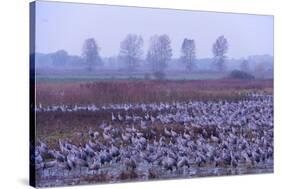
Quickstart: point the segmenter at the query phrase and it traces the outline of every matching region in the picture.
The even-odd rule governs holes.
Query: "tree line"
[[[171,59],[173,53],[171,45],[171,41],[168,35],[165,34],[161,35],[155,35],[150,38],[148,50],[145,56],[146,61],[150,64],[152,69],[154,73],[163,73],[168,63]],[[128,70],[134,71],[143,58],[144,54],[143,48],[144,42],[143,38],[139,35],[133,34],[128,34],[125,38],[120,44],[120,49],[118,58],[125,63],[128,69]],[[85,40],[82,50],[82,57],[91,71],[93,69],[101,63],[101,58],[99,52],[100,48],[94,38],[90,38]],[[196,66],[196,47],[195,40],[186,38],[184,38],[181,47],[181,53],[180,60],[185,66],[186,71],[189,72],[193,71]],[[226,60],[226,55],[228,48],[228,43],[227,39],[223,36],[219,36],[216,40],[213,45],[213,59],[214,65],[218,71],[224,71],[226,66],[225,64]]]
[[[135,71],[141,63],[145,62],[146,66],[150,66],[152,71],[156,77],[162,77],[165,70],[172,57],[173,53],[169,36],[165,34],[161,35],[154,35],[150,38],[147,52],[145,53],[143,49],[144,43],[142,36],[134,34],[128,34],[120,43],[120,49],[117,57],[115,57],[119,63],[126,67],[127,71]],[[84,65],[89,70],[95,70],[99,66],[103,65],[104,60],[100,55],[100,48],[97,42],[94,38],[89,38],[84,41],[82,48],[82,52],[81,56],[71,56],[64,50],[60,50],[54,53],[49,54],[48,58],[51,58],[52,63],[57,66],[72,65]],[[194,39],[184,38],[180,46],[180,57],[175,61],[183,63],[182,64],[187,73],[194,71],[197,67],[196,54],[196,44]],[[222,35],[215,40],[212,46],[213,57],[211,61],[212,70],[216,70],[220,72],[226,71],[227,66],[226,63],[227,56],[226,56],[229,46],[227,39]],[[240,70],[250,74],[251,70],[249,62],[253,60],[242,59],[240,65]],[[259,63],[255,64],[254,72],[261,73],[266,71],[265,62],[260,61]],[[230,59],[228,63],[232,63]]]

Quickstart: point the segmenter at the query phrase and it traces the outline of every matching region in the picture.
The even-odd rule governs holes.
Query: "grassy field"
[[[198,177],[207,176],[258,173],[273,173],[273,80],[234,80],[220,79],[216,80],[112,80],[84,82],[42,82],[36,83],[36,146],[42,157],[43,161],[35,164],[38,169],[36,176],[38,181],[38,186],[51,186],[70,185],[76,182],[80,184],[84,183],[117,182],[123,181]]]
[[[45,70],[36,72],[36,81],[40,83],[41,82],[50,82],[54,83],[67,82],[89,82],[107,80],[140,80],[155,79],[154,74],[150,70],[146,70],[134,71],[129,72],[125,70],[101,70],[97,71],[73,70]],[[207,71],[200,71],[189,73],[183,70],[182,71],[176,70],[170,70],[165,72],[165,79],[170,80],[195,80],[218,79],[226,77],[228,73],[222,73]]]
[[[41,82],[36,84],[36,104],[45,106],[52,105],[86,105],[93,104],[100,105],[116,103],[141,103],[164,102],[182,101],[191,99],[204,100],[226,99],[231,100],[238,98],[245,92],[259,90],[263,90],[268,92],[272,92],[273,86],[273,80],[251,80],[247,81],[235,80],[202,80],[186,81],[182,80],[172,81],[156,81],[146,80],[148,81],[138,80],[134,81],[128,80],[119,80],[117,81],[81,82],[61,82],[57,83],[47,82]]]
[[[43,107],[55,105],[65,105],[74,106],[75,104],[82,105],[96,104],[97,106],[110,104],[135,103],[149,103],[168,102],[192,100],[217,100],[221,99],[230,100],[239,100],[245,92],[265,92],[271,94],[273,93],[273,80],[251,80],[247,81],[237,80],[207,80],[185,81],[142,81],[120,80],[118,81],[82,82],[81,83],[61,82],[56,83],[48,82],[41,82],[36,84],[36,101],[37,105],[41,104]],[[98,126],[104,120],[111,120],[111,111],[85,112],[36,112],[36,118],[37,136],[45,141],[50,145],[55,147],[59,138],[71,139],[79,144],[80,140],[80,133],[87,133],[90,127],[98,130]],[[83,140],[89,139],[84,136]]]

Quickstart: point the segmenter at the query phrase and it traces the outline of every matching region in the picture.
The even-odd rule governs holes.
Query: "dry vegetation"
[[[252,91],[261,91],[273,92],[273,80],[253,80],[249,81],[229,80],[215,80],[203,81],[199,81],[115,81],[107,82],[107,81],[91,83],[43,83],[37,84],[36,93],[37,104],[40,103],[44,106],[49,105],[66,104],[68,105],[93,103],[98,105],[112,103],[125,103],[127,102],[136,103],[181,101],[193,99],[206,100],[226,99],[233,100],[240,98],[241,92]],[[73,112],[36,112],[36,118],[37,136],[45,141],[51,146],[57,148],[57,143],[59,138],[72,140],[75,144],[83,143],[88,140],[87,135],[81,136],[82,133],[86,133],[91,128],[99,129],[98,126],[105,120],[110,120],[112,110],[103,110],[105,111],[89,112],[85,111]],[[133,113],[141,114],[137,109]],[[117,111],[125,115],[125,112]],[[153,128],[157,129],[157,125]],[[162,130],[158,132],[161,134]]]
[[[161,102],[182,101],[191,99],[204,100],[227,99],[237,99],[242,91],[257,90],[264,90],[272,93],[273,84],[273,80],[251,80],[247,81],[241,80],[196,80],[192,81],[103,81],[88,83],[36,83],[36,100],[37,106],[40,102],[43,106],[64,104],[65,105],[83,105],[94,104],[98,105],[120,103],[140,103]]]
[[[41,149],[40,155],[44,157],[43,162],[37,163],[37,167],[43,165],[38,172],[40,186],[53,186],[92,183],[113,182],[152,179],[218,175],[272,172],[273,148],[273,97],[273,80],[253,80],[249,81],[229,80],[210,80],[208,81],[113,81],[109,82],[103,81],[92,83],[37,83],[36,94],[37,106],[42,107],[36,110],[36,128],[37,150]],[[95,104],[97,109],[76,109],[77,105],[85,106]],[[49,106],[63,106],[68,105],[70,109],[49,109]],[[63,155],[64,159],[59,162],[53,150]],[[129,109],[113,105],[132,103]],[[43,153],[42,141],[47,147],[47,152]],[[118,155],[111,155],[114,148],[118,150]],[[262,147],[259,142],[261,138],[265,138]],[[106,153],[110,155],[111,159],[104,159]],[[95,151],[94,156],[90,154],[89,148]],[[252,155],[248,157],[245,153],[250,151]],[[50,170],[53,175],[43,173]],[[82,157],[81,153],[85,151],[86,157]],[[231,152],[237,155],[231,158]],[[113,106],[98,107],[109,104]],[[203,158],[201,154],[209,154]],[[230,160],[225,154],[230,154]],[[263,149],[258,151],[257,146]],[[221,170],[213,169],[215,166]],[[61,147],[67,144],[69,147]],[[235,146],[240,146],[238,150]]]

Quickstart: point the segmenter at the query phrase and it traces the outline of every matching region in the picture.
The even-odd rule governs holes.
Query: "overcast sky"
[[[81,51],[84,40],[88,38],[95,38],[100,48],[100,52],[101,56],[107,56],[118,55],[121,40],[123,40],[128,33],[135,33],[143,36],[144,42],[144,50],[146,51],[149,44],[149,37],[155,34],[168,34],[172,42],[173,54],[174,59],[180,55],[180,47],[184,38],[195,39],[197,52],[197,58],[212,57],[212,45],[218,36],[223,35],[228,39],[229,45],[228,57],[238,58],[253,55],[259,55],[266,54],[273,55],[273,16],[267,16],[240,14],[220,13],[158,9],[127,7],[97,5],[70,3],[65,3],[37,1],[36,12],[36,52],[47,53],[54,52],[61,49],[65,50],[70,54],[77,55],[81,55]]]

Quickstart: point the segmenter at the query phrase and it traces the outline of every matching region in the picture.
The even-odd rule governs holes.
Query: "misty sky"
[[[139,8],[70,3],[64,3],[37,1],[36,12],[36,52],[49,53],[62,49],[73,55],[81,55],[82,47],[84,40],[88,38],[95,38],[100,48],[100,52],[101,56],[113,56],[119,54],[120,41],[123,40],[128,33],[135,33],[143,36],[145,53],[149,44],[149,37],[155,34],[168,34],[172,42],[173,58],[179,57],[181,44],[185,37],[196,40],[197,58],[212,57],[212,45],[218,36],[223,35],[228,39],[229,45],[228,57],[238,58],[253,55],[259,55],[266,54],[273,55],[273,16],[263,16],[240,14],[201,12],[161,9]]]

